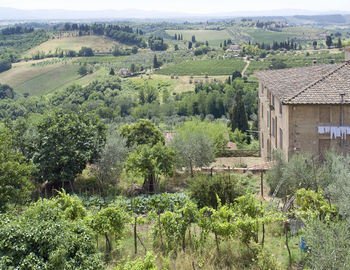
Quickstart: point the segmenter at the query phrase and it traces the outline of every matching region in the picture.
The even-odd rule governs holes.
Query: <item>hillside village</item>
[[[1,19],[0,28],[0,269],[113,269],[117,270],[198,269],[276,270],[281,269],[350,269],[349,222],[350,206],[350,142],[350,16],[346,14],[275,16],[257,16],[160,19],[72,19],[18,20],[14,19]]]

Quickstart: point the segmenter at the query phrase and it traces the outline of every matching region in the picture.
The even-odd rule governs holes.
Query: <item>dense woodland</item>
[[[345,56],[338,50],[348,42],[350,28],[335,29],[290,25],[283,20],[242,18],[235,20],[172,23],[168,22],[78,23],[73,22],[29,23],[1,27],[0,35],[0,269],[260,269],[349,269],[349,197],[349,158],[329,151],[324,162],[307,155],[296,155],[287,163],[280,152],[275,152],[271,169],[264,174],[241,173],[233,168],[247,168],[246,160],[258,159],[258,84],[254,71],[310,65],[317,60],[323,63],[342,62]],[[226,158],[234,160],[215,170],[215,162]],[[240,45],[240,51],[230,51],[230,45]],[[53,42],[63,47],[44,47]],[[106,48],[99,47],[102,42],[107,43]],[[237,149],[228,148],[233,143]]]

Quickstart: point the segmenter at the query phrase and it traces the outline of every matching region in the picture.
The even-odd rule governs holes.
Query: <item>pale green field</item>
[[[0,74],[0,83],[5,83],[14,88],[14,91],[20,94],[28,93],[32,96],[38,95],[36,96],[47,94],[65,88],[74,83],[85,85],[97,78],[107,76],[108,70],[102,67],[92,73],[82,77],[76,73],[80,65],[72,64],[72,61],[49,60],[40,61],[36,61],[22,62],[14,64],[12,69],[9,70]]]
[[[192,36],[195,35],[197,41],[199,41],[203,42],[208,41],[210,46],[219,46],[219,44],[225,40],[226,40],[231,38],[227,31],[225,30],[215,31],[217,30],[166,30],[167,34],[173,36],[176,34],[182,34],[184,40],[191,40]]]
[[[260,43],[271,44],[274,42],[272,41],[282,42],[286,41],[288,38],[290,39],[294,38],[298,36],[296,33],[280,32],[276,32],[260,29],[247,29],[247,33],[252,37],[252,43],[256,42]]]
[[[53,53],[58,48],[65,50],[70,50],[79,51],[83,46],[92,48],[96,52],[111,52],[117,43],[108,38],[100,36],[81,36],[79,37],[67,37],[59,39],[51,39],[47,41],[32,49],[25,53],[24,57],[30,57],[38,51],[48,53]]]

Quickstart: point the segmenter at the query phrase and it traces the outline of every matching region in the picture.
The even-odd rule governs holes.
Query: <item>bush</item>
[[[93,50],[91,48],[87,47],[82,47],[79,52],[78,55],[81,56],[89,57],[94,55]]]
[[[257,263],[260,270],[281,270],[282,268],[280,264],[274,256],[268,250],[264,249],[262,249],[257,256]]]
[[[156,256],[154,256],[152,252],[147,252],[147,253],[144,258],[145,259],[140,258],[134,259],[136,260],[131,260],[129,256],[127,260],[124,264],[117,266],[116,270],[156,270],[157,268],[155,264]]]
[[[7,70],[11,69],[12,65],[11,61],[9,57],[5,57],[3,56],[1,57],[0,58],[0,73]]]
[[[191,198],[197,202],[199,207],[209,206],[217,209],[217,196],[221,199],[222,204],[233,203],[237,197],[241,196],[245,194],[246,188],[243,187],[242,182],[247,181],[247,177],[241,175],[235,174],[229,175],[216,175],[212,176],[206,175],[201,175],[190,180],[189,183],[189,189]]]
[[[320,269],[341,270],[349,269],[350,261],[350,244],[349,246],[350,236],[347,222],[339,222],[326,224],[316,218],[313,221],[309,222],[303,234],[305,238],[309,251],[307,258],[307,266],[312,270]]]
[[[55,200],[41,200],[27,208],[22,215],[12,214],[4,215],[0,216],[0,269],[102,269],[102,264],[94,244],[93,232],[88,228],[83,220],[79,219],[72,220],[66,216],[66,212],[67,208],[63,210],[65,206]]]

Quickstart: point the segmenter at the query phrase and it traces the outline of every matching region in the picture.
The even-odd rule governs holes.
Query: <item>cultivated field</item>
[[[273,41],[281,42],[285,41],[289,38],[290,39],[294,38],[298,35],[295,33],[281,32],[277,32],[260,29],[252,29],[250,28],[245,30],[251,36],[252,40],[250,40],[254,43],[256,42],[260,43],[271,44],[273,43]]]
[[[170,64],[161,69],[156,72],[157,74],[168,75],[174,74],[182,76],[183,75],[193,76],[206,75],[213,76],[224,75],[228,75],[232,74],[236,70],[241,72],[245,66],[245,62],[240,60],[232,59],[225,59],[221,60],[191,60],[183,62],[176,64]]]
[[[13,87],[15,92],[22,94],[27,93],[32,96],[47,94],[66,87],[74,83],[85,85],[86,84],[100,76],[107,74],[107,70],[101,68],[83,77],[77,74],[77,71],[80,65],[72,64],[71,60],[54,59],[46,60],[23,62],[14,64],[12,69],[0,74],[0,82],[8,84]]]
[[[223,42],[223,41],[231,38],[229,34],[226,30],[166,30],[166,33],[172,36],[176,34],[182,34],[184,40],[191,40],[192,36],[195,35],[197,41],[199,41],[203,42],[208,41],[210,46],[219,46],[219,44]]]
[[[76,37],[69,37],[58,39],[51,39],[47,41],[32,49],[25,53],[24,57],[30,57],[38,51],[48,53],[53,53],[58,48],[65,50],[70,50],[79,51],[83,46],[90,47],[96,52],[104,53],[111,52],[117,43],[108,38],[100,36],[80,36]]]

